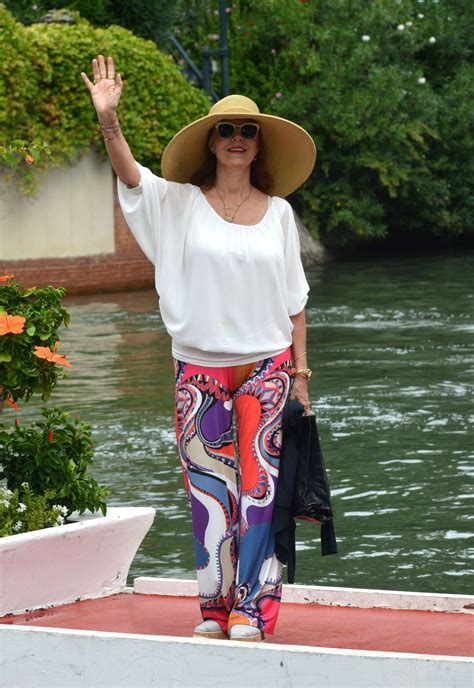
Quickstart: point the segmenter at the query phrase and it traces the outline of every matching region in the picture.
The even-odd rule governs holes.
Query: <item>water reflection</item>
[[[381,261],[331,265],[312,271],[308,276],[312,288],[308,311],[308,356],[314,371],[310,387],[332,486],[339,556],[320,557],[319,528],[306,522],[297,524],[297,583],[468,593],[473,527],[468,478],[474,473],[473,453],[468,434],[473,422],[472,391],[473,352],[471,343],[474,256],[455,255],[450,257],[404,258],[403,262]],[[169,340],[161,321],[154,292],[70,298],[71,328],[63,334],[61,348],[73,362],[69,384],[60,385],[54,399],[93,424],[97,455],[94,475],[112,488],[111,505],[151,505],[157,509],[156,519],[132,566],[131,578],[141,574],[180,577],[194,576],[190,518],[174,441],[173,378]],[[32,406],[21,413],[24,419],[37,411]]]

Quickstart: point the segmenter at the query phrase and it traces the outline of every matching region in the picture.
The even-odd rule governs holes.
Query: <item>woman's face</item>
[[[228,139],[221,139],[214,128],[209,141],[209,147],[216,157],[218,163],[223,166],[233,168],[244,168],[250,166],[258,151],[260,134],[254,139],[247,139],[242,136],[239,128],[236,128],[232,137]],[[252,121],[248,119],[226,118],[222,120],[236,124],[243,124]]]

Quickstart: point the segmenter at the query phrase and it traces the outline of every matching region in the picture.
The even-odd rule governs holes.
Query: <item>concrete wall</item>
[[[92,152],[73,165],[66,164],[60,168],[54,169],[40,179],[37,196],[31,199],[16,191],[13,185],[0,182],[0,255],[3,260],[17,260],[85,256],[111,253],[115,252],[112,171],[108,161],[102,161]]]
[[[46,175],[39,189],[38,199],[33,203],[15,192],[12,186],[0,183],[0,274],[13,274],[17,280],[26,286],[43,286],[48,284],[65,287],[69,294],[152,288],[154,283],[154,268],[144,255],[127,227],[118,202],[115,177],[108,161],[100,162],[92,152],[75,167],[67,165]],[[56,220],[55,201],[56,187],[68,190],[61,200],[63,223]],[[24,221],[28,227],[29,240],[26,240]],[[47,203],[43,201],[43,196],[49,199]],[[20,209],[14,209],[17,202]],[[34,253],[30,243],[35,245]],[[12,220],[17,217],[17,224]]]

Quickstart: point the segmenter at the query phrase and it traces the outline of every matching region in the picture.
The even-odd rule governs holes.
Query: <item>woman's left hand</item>
[[[305,408],[304,415],[308,416],[311,415],[310,403],[308,393],[308,381],[301,376],[294,377],[294,379],[290,396],[290,399],[299,401]]]

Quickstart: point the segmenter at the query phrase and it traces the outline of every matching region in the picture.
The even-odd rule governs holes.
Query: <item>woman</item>
[[[281,596],[282,567],[275,555],[271,524],[280,453],[282,411],[288,396],[299,400],[310,414],[307,386],[311,371],[307,368],[305,306],[309,289],[300,260],[298,235],[291,207],[283,198],[306,180],[315,164],[316,150],[311,137],[295,123],[260,113],[254,102],[242,96],[228,96],[214,105],[208,115],[182,129],[167,146],[162,159],[162,179],[135,161],[120,128],[116,113],[122,89],[121,74],[115,74],[113,58],[100,56],[92,61],[94,84],[82,73],[96,109],[111,163],[118,177],[118,192],[122,211],[142,250],[156,267],[156,283],[162,317],[171,338],[176,374],[176,436],[192,518],[202,622],[194,629],[195,636],[259,642],[274,630]],[[232,427],[234,409],[237,423],[238,459]]]

